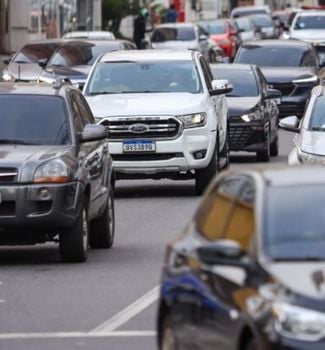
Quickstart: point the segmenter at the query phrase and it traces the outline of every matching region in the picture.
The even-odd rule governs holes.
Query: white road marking
[[[152,337],[156,336],[156,331],[116,331],[114,332],[103,332],[99,333],[81,332],[44,332],[40,333],[36,332],[26,333],[0,333],[0,340],[28,339],[61,338],[84,338],[107,337]]]
[[[159,290],[160,286],[158,285],[150,291],[141,297],[121,311],[114,316],[97,327],[90,332],[92,334],[109,333],[114,331],[127,322],[146,308],[158,299],[159,295]]]

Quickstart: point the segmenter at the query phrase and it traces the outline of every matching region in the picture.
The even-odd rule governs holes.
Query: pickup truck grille
[[[117,117],[109,118],[105,118],[99,123],[108,127],[109,137],[112,140],[135,139],[173,139],[177,137],[181,129],[181,123],[178,119],[171,117],[158,116],[156,117],[127,117],[121,118]]]
[[[18,173],[17,169],[13,168],[0,168],[0,184],[16,183]]]

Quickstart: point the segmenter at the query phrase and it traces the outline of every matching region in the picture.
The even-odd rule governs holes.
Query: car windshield
[[[82,42],[74,43],[70,43],[62,46],[57,50],[49,61],[48,65],[68,67],[75,66],[92,65],[99,55],[104,53],[118,49],[118,42],[113,41],[108,44],[97,44]]]
[[[249,97],[258,96],[259,92],[254,72],[252,70],[242,69],[228,69],[224,66],[218,68],[212,67],[212,72],[215,79],[224,79],[229,80],[233,87],[233,91],[227,94],[228,97]]]
[[[17,94],[13,95],[0,95],[0,106],[1,110],[0,117],[1,128],[0,129],[0,144],[11,143],[23,144],[54,145],[61,145],[70,143],[70,138],[65,105],[64,100],[60,97],[55,96],[33,95],[22,95]]]
[[[254,45],[246,46],[242,47],[239,52],[236,58],[236,63],[240,63],[253,64],[260,66],[279,67],[297,67],[301,65],[302,59],[306,51],[299,48],[290,47],[286,46],[280,47],[271,47],[267,46],[265,47],[252,44]]]
[[[256,16],[252,16],[252,19],[255,24],[259,27],[272,27],[273,25],[273,23],[270,17],[266,15],[260,15]]]
[[[247,18],[240,18],[235,20],[235,24],[239,31],[240,30],[241,30],[245,32],[248,31],[252,31],[254,28],[253,24],[251,20]]]
[[[267,193],[268,202],[265,211],[265,234],[263,238],[263,244],[266,255],[275,260],[325,260],[325,187],[317,185],[312,185],[308,186],[294,186],[283,188],[278,187],[268,188]]]
[[[169,27],[165,27],[163,28],[159,28],[153,31],[152,38],[151,36],[151,41],[154,43],[169,41],[192,41],[196,39],[195,32],[193,27],[181,27],[177,28]]]
[[[316,99],[313,108],[311,115],[309,126],[309,130],[320,131],[325,131],[325,96],[321,96]]]
[[[213,21],[209,22],[207,21],[203,21],[205,22],[200,22],[201,27],[210,34],[213,35],[217,34],[221,34],[225,33],[225,25],[224,21]]]
[[[309,15],[311,16],[298,16],[294,26],[294,29],[299,30],[306,30],[325,29],[325,16],[319,16],[317,15],[313,16]]]
[[[104,62],[97,64],[93,72],[86,90],[86,95],[108,94],[117,93],[159,93],[176,92],[199,93],[202,91],[201,81],[196,67],[192,62],[186,61],[172,61],[138,62],[125,61],[121,62]]]
[[[49,59],[53,53],[57,48],[59,45],[59,43],[48,43],[46,44],[28,44],[23,47],[17,54],[14,58],[13,62],[22,64],[25,63],[36,63],[41,59]]]

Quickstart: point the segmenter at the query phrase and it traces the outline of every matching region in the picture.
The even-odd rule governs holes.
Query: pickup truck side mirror
[[[233,89],[233,85],[227,80],[222,79],[220,80],[213,80],[211,84],[212,84],[212,90],[210,91],[210,95],[213,96],[224,94],[226,94],[232,91]]]
[[[44,58],[43,59],[39,59],[38,61],[38,65],[43,68],[45,68],[46,64],[47,66],[48,59]]]
[[[290,116],[280,120],[279,125],[279,127],[287,131],[298,133],[300,132],[299,123],[299,119],[296,117],[298,116]]]
[[[8,57],[3,59],[3,63],[6,65],[9,65],[11,61],[11,57]]]
[[[82,132],[78,134],[79,136],[79,142],[83,143],[97,141],[105,139],[108,137],[108,132],[106,127],[102,125],[94,124],[87,124]]]

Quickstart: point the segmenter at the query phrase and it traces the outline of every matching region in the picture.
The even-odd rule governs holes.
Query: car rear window
[[[0,95],[0,121],[1,125],[0,132],[0,142],[7,139],[9,144],[11,140],[17,140],[18,143],[49,145],[62,145],[70,143],[70,135],[66,109],[64,99],[58,96],[30,95],[14,94],[16,95]]]
[[[59,45],[59,43],[49,43],[45,44],[28,44],[23,47],[17,54],[14,59],[13,62],[18,63],[36,63],[41,59],[49,59],[53,53],[57,48]]]
[[[159,28],[153,31],[151,42],[155,42],[176,41],[192,41],[196,38],[194,29],[191,27],[185,27],[175,28],[169,27],[171,28]]]

